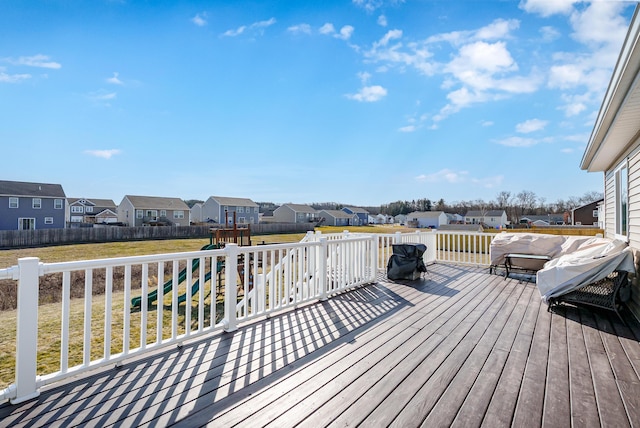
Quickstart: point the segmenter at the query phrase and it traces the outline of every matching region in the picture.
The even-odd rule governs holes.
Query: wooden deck
[[[624,323],[612,314],[568,307],[552,314],[540,300],[535,284],[488,274],[488,269],[439,264],[430,267],[426,279],[403,284],[381,281],[321,303],[314,304],[245,326],[234,333],[222,334],[158,354],[43,390],[39,398],[18,406],[0,405],[1,426],[110,426],[236,426],[393,426],[404,427],[475,426],[498,427],[640,426],[640,325],[626,312]]]

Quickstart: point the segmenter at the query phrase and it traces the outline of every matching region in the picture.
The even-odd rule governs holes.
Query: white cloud
[[[457,183],[464,182],[468,176],[469,173],[466,171],[455,171],[448,169],[443,169],[439,171],[431,174],[423,174],[415,177],[416,181],[423,182],[435,183],[440,182]]]
[[[599,45],[604,44],[608,45],[619,46],[626,35],[628,25],[626,21],[620,14],[626,5],[624,2],[610,1],[593,1],[587,8],[582,11],[574,11],[571,15],[570,21],[574,30],[573,37],[580,42],[588,45],[593,44]]]
[[[347,94],[346,96],[347,98],[361,102],[375,102],[380,100],[387,95],[387,90],[381,86],[377,85],[371,86],[366,86],[360,89],[360,91],[354,94]]]
[[[124,84],[118,77],[119,73],[117,72],[113,72],[113,76],[109,78],[106,79],[107,83],[118,85],[122,85]]]
[[[573,10],[573,4],[582,0],[522,0],[519,5],[519,7],[529,13],[537,13],[544,17],[547,17],[556,14],[570,14]]]
[[[342,27],[339,32],[336,32],[334,25],[331,23],[325,23],[319,30],[320,34],[326,35],[330,35],[337,38],[344,40],[348,40],[353,33],[354,27],[350,25],[346,25]]]
[[[576,150],[572,148],[563,148],[565,149],[561,149],[561,153],[570,154],[574,152]]]
[[[385,3],[381,0],[352,0],[353,3],[358,6],[363,8],[364,9],[368,12],[372,12],[381,7],[382,7],[383,3]]]
[[[240,35],[243,34],[247,27],[243,25],[235,29],[231,29],[226,31],[222,34],[222,36],[227,37],[235,37]]]
[[[88,98],[93,101],[96,102],[106,102],[106,105],[109,105],[108,102],[109,101],[116,99],[117,95],[117,93],[115,92],[111,92],[103,90],[98,90],[100,91],[93,92],[89,94],[88,93]]]
[[[371,76],[371,74],[367,72],[358,72],[357,75],[363,85],[367,85],[365,84],[370,80]]]
[[[191,20],[194,24],[201,27],[207,25],[207,14],[206,12],[203,12],[196,14]]]
[[[33,56],[23,56],[16,59],[8,58],[7,61],[14,65],[19,65],[35,67],[54,69],[60,69],[62,66],[58,62],[50,61],[50,57],[46,55],[38,54]]]
[[[121,153],[121,150],[117,149],[110,149],[108,150],[86,150],[85,153],[92,156],[101,158],[106,159],[111,159],[112,157]]]
[[[481,40],[496,40],[509,37],[511,32],[519,28],[520,22],[515,19],[506,20],[502,19],[496,19],[490,24],[477,30],[473,36],[474,39]]]
[[[2,71],[0,71],[0,83],[18,83],[31,78],[32,76],[29,74],[8,74]]]
[[[326,35],[334,34],[335,32],[335,28],[332,23],[325,23],[319,30],[320,33]]]
[[[299,24],[288,27],[287,30],[288,31],[294,34],[311,34],[311,27],[309,24],[304,23],[300,24]]]
[[[495,125],[493,121],[488,121],[484,120],[486,121],[481,121],[480,124],[483,127],[487,127]]]
[[[544,41],[549,42],[553,41],[557,39],[561,36],[561,33],[553,27],[549,26],[542,26],[539,31]]]
[[[277,22],[275,18],[271,18],[268,20],[258,21],[253,23],[248,26],[244,25],[240,26],[235,29],[231,29],[226,31],[221,35],[224,37],[235,37],[240,35],[248,31],[253,30],[254,33],[263,34],[264,29],[273,25]]]
[[[520,133],[529,133],[541,130],[545,128],[548,123],[548,121],[537,119],[530,119],[516,125],[516,131]]]
[[[340,30],[339,34],[336,34],[335,38],[336,37],[343,40],[347,40],[351,37],[352,33],[353,35],[354,27],[349,25],[344,25]]]
[[[380,15],[377,20],[377,24],[383,27],[386,27],[388,24],[387,19],[385,15]]]
[[[498,144],[509,147],[528,147],[533,146],[539,143],[540,141],[535,139],[513,136],[515,137],[510,137],[495,141]]]
[[[398,129],[399,132],[408,133],[415,132],[417,129],[418,128],[414,125],[408,125]]]

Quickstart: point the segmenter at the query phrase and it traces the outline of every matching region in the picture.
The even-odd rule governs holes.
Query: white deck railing
[[[8,400],[16,404],[38,396],[41,386],[105,365],[120,364],[122,360],[217,331],[235,331],[238,324],[314,301],[327,299],[340,292],[375,281],[377,272],[385,269],[395,243],[423,243],[428,247],[424,257],[426,263],[441,261],[460,263],[488,264],[488,251],[492,234],[418,232],[414,233],[370,234],[341,233],[337,234],[308,233],[300,243],[241,247],[231,244],[222,249],[156,255],[58,263],[41,263],[38,258],[22,258],[16,266],[0,270],[0,279],[12,279],[18,281],[18,294],[15,383],[0,392],[0,400]],[[59,283],[62,296],[60,306],[59,369],[53,373],[37,374],[39,315],[38,294],[42,278]],[[71,282],[84,281],[84,294],[81,299],[71,298]],[[94,296],[96,288],[104,294]]]

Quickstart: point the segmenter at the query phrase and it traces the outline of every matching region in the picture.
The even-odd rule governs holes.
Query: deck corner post
[[[318,259],[319,285],[318,283],[319,291],[319,298],[321,301],[325,301],[328,299],[327,294],[327,272],[328,242],[326,237],[321,237],[319,241],[320,245],[318,249],[319,254]]]
[[[313,242],[314,240],[314,234],[316,234],[312,231],[308,231],[306,232],[305,241],[309,242]]]
[[[239,249],[238,245],[229,243],[225,247],[225,286],[224,315],[225,325],[224,330],[228,332],[232,332],[237,330],[237,315],[236,311],[237,301],[237,273]]]
[[[36,257],[26,257],[18,260],[19,271],[18,280],[17,313],[16,356],[15,378],[16,390],[16,396],[9,401],[13,404],[18,404],[36,397],[40,394],[37,388],[37,354],[38,320],[39,283],[40,269],[40,259]]]
[[[400,232],[395,232],[394,239],[394,244],[400,244],[402,241],[402,233]]]

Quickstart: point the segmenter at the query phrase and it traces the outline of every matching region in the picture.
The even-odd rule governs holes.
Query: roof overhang
[[[617,159],[629,149],[632,144],[640,135],[640,47],[639,43],[640,29],[639,5],[637,5],[611,79],[580,165],[581,169],[591,172],[610,170]]]

